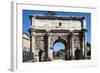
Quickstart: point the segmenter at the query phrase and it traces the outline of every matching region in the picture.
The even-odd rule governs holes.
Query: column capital
[[[34,32],[32,32],[31,36],[36,36],[36,33]]]
[[[47,32],[51,30],[49,29],[48,27],[46,30]]]
[[[70,37],[74,35],[73,32],[74,31],[70,31],[69,33]]]
[[[83,29],[87,29],[86,24],[86,20],[84,18],[83,23]]]
[[[50,34],[51,36],[50,31],[48,31],[46,32],[47,36],[50,36]]]

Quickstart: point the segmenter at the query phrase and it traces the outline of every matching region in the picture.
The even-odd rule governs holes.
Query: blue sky
[[[57,11],[56,13],[57,15],[66,16],[85,16],[86,18],[87,26],[87,30],[89,30],[85,33],[87,34],[86,41],[87,42],[91,43],[91,13],[84,13],[80,12],[82,13],[78,12],[65,12]],[[29,16],[33,14],[45,14],[48,12],[46,11],[32,10],[23,10],[23,33],[28,33],[28,30],[31,24],[30,21]],[[63,44],[59,43],[58,46],[54,47],[57,48],[59,48],[60,44],[61,45]],[[63,46],[62,48],[64,48]]]
[[[65,50],[63,49],[65,49],[65,45],[61,42],[56,42],[53,47],[53,50],[56,52],[60,50],[61,49]]]

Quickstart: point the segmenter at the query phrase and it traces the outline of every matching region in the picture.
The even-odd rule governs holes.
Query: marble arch
[[[58,16],[42,15],[32,15],[30,16],[31,24],[30,31],[31,39],[30,43],[31,43],[30,45],[32,50],[33,56],[34,61],[41,61],[41,59],[40,58],[44,57],[45,55],[45,59],[48,59],[53,60],[52,51],[52,45],[54,44],[55,40],[62,41],[66,46],[67,44],[67,49],[65,53],[68,58],[65,60],[71,60],[75,59],[75,52],[76,48],[79,48],[81,52],[79,60],[80,59],[86,58],[85,57],[85,50],[86,52],[85,48],[86,46],[85,37],[85,33],[87,28],[86,27],[86,21],[85,17],[81,16],[71,16],[73,17],[65,16]],[[41,57],[40,56],[39,58],[39,53],[41,50]]]

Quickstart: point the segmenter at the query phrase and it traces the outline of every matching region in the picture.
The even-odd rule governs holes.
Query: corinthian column
[[[50,38],[50,32],[48,32],[48,56],[52,61],[53,59],[53,50],[51,49],[50,42],[51,41]]]
[[[87,28],[86,25],[86,20],[84,18],[83,22],[83,26],[82,33],[83,31],[82,36],[83,34],[82,39],[82,48],[84,58],[85,56],[85,51],[86,53],[85,49],[86,51],[85,44],[86,44],[85,37],[85,32]]]
[[[83,56],[85,56],[85,31],[83,31],[82,42],[82,46]]]
[[[33,56],[34,61],[38,61],[39,60],[38,57],[38,53],[36,49],[35,42],[36,41],[35,38],[35,32],[33,30],[32,35],[31,43]]]
[[[75,55],[74,45],[73,34],[74,33],[70,32],[70,44],[71,54],[71,58],[74,59]]]

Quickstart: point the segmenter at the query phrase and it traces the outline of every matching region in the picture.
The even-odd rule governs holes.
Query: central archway
[[[68,41],[66,39],[62,38],[59,36],[53,43],[52,47],[53,49],[53,59],[56,60],[60,59],[64,60],[68,60],[69,53],[67,52],[69,52],[68,47]]]
[[[64,51],[65,49],[65,45],[61,42],[56,42],[53,47],[53,59],[56,60],[60,59],[64,60],[65,59],[64,56],[65,55]]]

